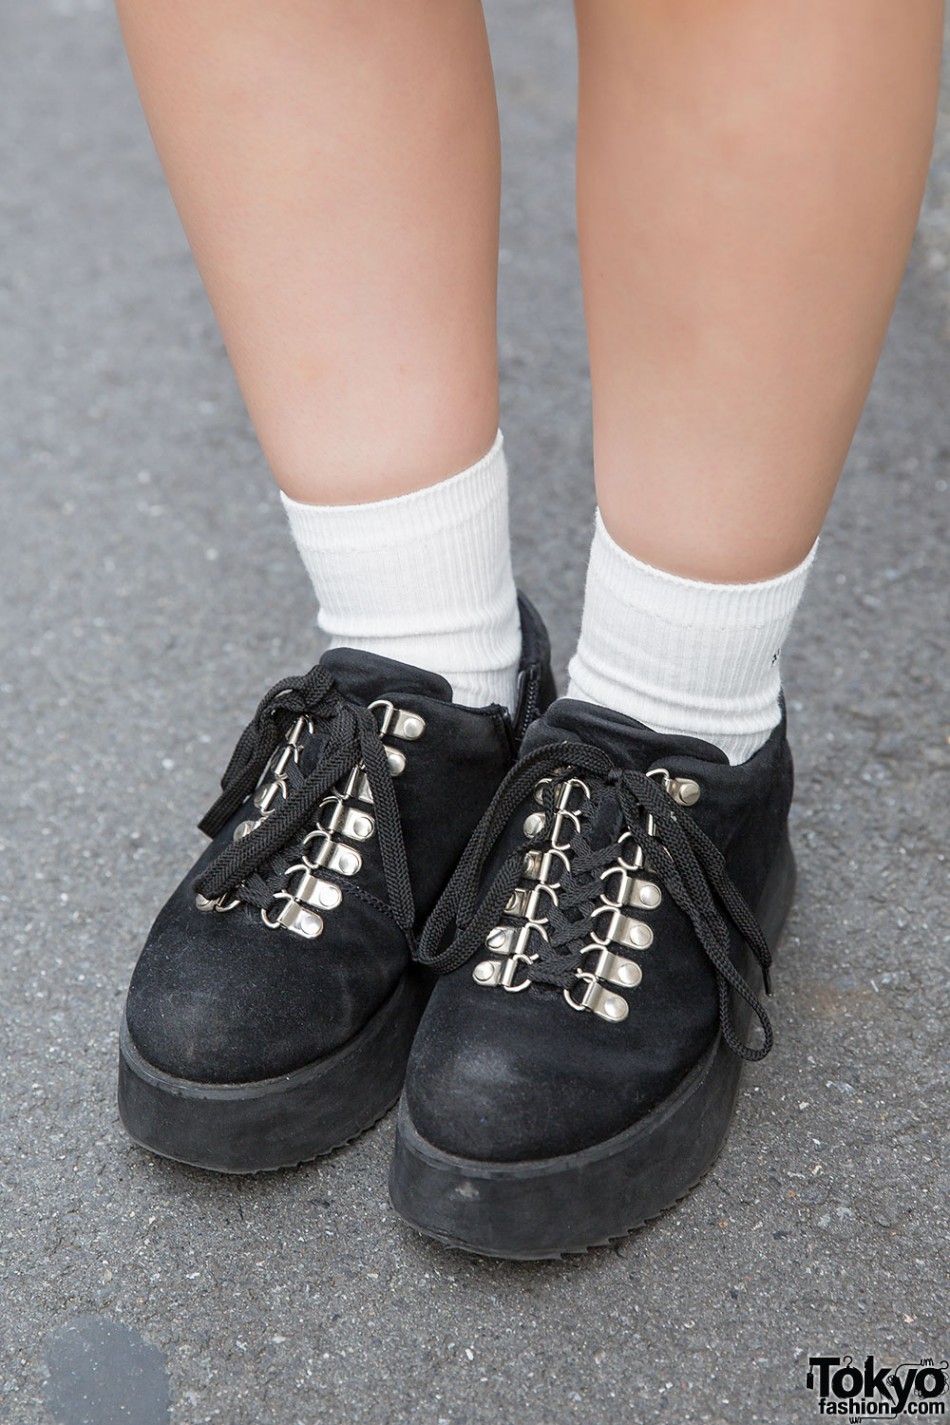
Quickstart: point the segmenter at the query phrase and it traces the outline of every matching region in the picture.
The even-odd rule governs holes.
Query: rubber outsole
[[[441,1151],[417,1133],[403,1101],[400,1107],[390,1179],[390,1197],[395,1210],[410,1226],[447,1246],[487,1256],[518,1260],[549,1259],[582,1252],[626,1236],[682,1200],[713,1166],[723,1147],[734,1115],[743,1064],[718,1035],[701,1061],[667,1099],[622,1134],[578,1152],[541,1160],[497,1163],[462,1158]],[[758,907],[758,920],[774,953],[794,895],[795,861],[789,842],[784,841]],[[746,1030],[751,1013],[737,1014],[737,1023]]]
[[[133,1043],[124,1015],[120,1032],[118,1107],[125,1129],[134,1142],[154,1153],[188,1165],[222,1173],[246,1174],[292,1167],[324,1155],[354,1139],[380,1119],[399,1097],[411,1044],[428,995],[421,978],[410,971],[360,1033],[332,1055],[285,1075],[250,1083],[208,1084],[175,1077],[146,1062]]]

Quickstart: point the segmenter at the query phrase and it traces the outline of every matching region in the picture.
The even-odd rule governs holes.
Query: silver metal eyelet
[[[296,762],[299,756],[299,749],[292,743],[286,742],[271,755],[266,775],[276,778],[281,779],[291,761]]]
[[[409,740],[416,740],[422,736],[425,730],[426,724],[421,716],[400,710],[392,727],[393,735]]]
[[[547,882],[552,890],[557,890],[560,883],[551,881],[551,871],[555,860],[559,862],[561,867],[566,870],[569,866],[569,859],[563,850],[551,848],[546,851],[530,850],[525,855],[523,865],[523,874],[529,879]]]
[[[426,725],[424,718],[419,714],[397,708],[390,700],[380,699],[369,705],[372,711],[379,709],[383,711],[379,730],[381,736],[389,735],[408,740],[417,740],[423,735]]]
[[[282,899],[285,903],[279,914],[273,919],[269,917],[265,908],[260,909],[263,922],[271,929],[283,928],[307,939],[316,939],[322,934],[324,926],[323,918],[317,912],[295,902],[287,892],[278,892],[274,899]]]
[[[571,778],[562,784],[556,802],[557,809],[565,812],[571,809],[570,804],[573,793],[577,790],[581,796],[581,805],[590,800],[591,794],[589,786],[580,778]],[[580,805],[572,809],[576,812],[580,810]]]
[[[642,968],[634,961],[616,954],[604,946],[594,943],[586,947],[584,955],[597,953],[598,958],[591,972],[597,980],[606,982],[621,988],[634,988],[642,982]]]
[[[317,828],[305,837],[303,842],[304,848],[315,841],[319,843],[314,853],[305,853],[305,863],[312,870],[323,868],[331,869],[347,876],[355,876],[362,869],[362,857],[356,849],[333,841],[324,828]]]
[[[344,815],[341,830],[342,834],[358,841],[364,841],[370,839],[375,833],[375,819],[367,813],[354,808],[349,808]]]
[[[368,776],[362,765],[357,765],[352,771],[347,778],[341,792],[342,797],[355,799],[369,804],[373,804],[373,796]]]
[[[622,1022],[629,1014],[629,1006],[624,998],[609,991],[590,972],[577,970],[577,979],[587,985],[579,1001],[574,999],[571,988],[563,990],[564,998],[573,1009],[581,1011],[587,1010],[601,1018],[614,1023]]]
[[[648,948],[653,942],[653,931],[648,925],[632,917],[627,916],[614,906],[604,904],[596,908],[592,913],[593,919],[605,914],[610,914],[610,920],[603,934],[604,941],[617,943],[632,948],[640,950]]]
[[[241,903],[240,899],[235,897],[226,900],[223,895],[211,900],[198,892],[195,897],[195,903],[196,909],[203,913],[215,912],[220,913],[226,913],[238,907]]]
[[[285,778],[280,777],[260,787],[253,798],[254,804],[265,816],[269,811],[279,794],[285,800],[287,797],[287,783]]]
[[[313,734],[314,724],[308,717],[301,715],[295,722],[285,737],[285,742],[299,751],[305,732],[309,735]]]
[[[671,778],[669,782],[667,789],[673,800],[682,806],[687,807],[693,806],[700,799],[701,791],[700,784],[692,778]]]
[[[522,917],[525,915],[528,897],[528,890],[521,888],[516,888],[512,892],[508,900],[505,905],[505,913],[517,917]]]
[[[532,982],[529,975],[519,982],[515,979],[519,966],[532,964],[539,957],[534,954],[530,956],[513,955],[501,960],[478,962],[473,971],[473,978],[481,985],[488,987],[498,986],[512,993],[519,993],[529,988]]]
[[[538,959],[537,953],[528,953],[527,947],[533,929],[546,939],[546,932],[541,924],[530,924],[520,927],[495,927],[486,938],[485,944],[491,953],[502,958],[481,961],[473,968],[473,979],[479,984],[486,987],[500,987],[515,994],[529,988],[532,979],[527,974],[522,981],[515,980],[519,966],[528,966]]]
[[[375,833],[375,820],[371,814],[358,808],[347,807],[341,796],[335,795],[324,800],[319,806],[332,808],[329,818],[320,825],[327,834],[340,834],[358,841],[369,840]]]
[[[618,863],[622,870],[629,873],[634,873],[644,869],[645,859],[642,847],[634,841],[630,831],[624,831],[619,839],[619,844],[622,848],[625,843],[631,843],[633,847],[633,859],[629,860],[622,854],[618,855]]]
[[[613,877],[617,878],[609,893],[604,892],[605,900],[620,907],[631,906],[649,910],[657,908],[662,903],[662,894],[659,886],[652,881],[631,875],[620,864],[606,869],[601,875],[601,880],[607,882]]]
[[[550,840],[553,849],[567,852],[570,848],[570,841],[561,841],[561,837],[565,823],[569,823],[573,829],[572,836],[580,833],[580,822],[578,814],[568,810],[560,809],[555,812],[554,825]]]
[[[301,872],[298,882],[289,892],[293,899],[316,909],[329,910],[339,906],[343,898],[343,892],[336,884],[315,876],[310,867],[302,862],[287,869],[288,876],[296,872]]]
[[[406,759],[405,754],[398,749],[386,746],[385,751],[391,775],[395,778],[402,774],[406,766]]]
[[[545,894],[553,905],[557,903],[556,887],[540,882],[529,888],[515,888],[505,906],[505,913],[520,918],[524,918],[536,924],[547,923],[547,917],[538,915],[540,898]]]
[[[485,938],[485,947],[497,955],[508,955],[511,951],[515,937],[518,933],[518,927],[505,927],[499,926],[490,931]]]

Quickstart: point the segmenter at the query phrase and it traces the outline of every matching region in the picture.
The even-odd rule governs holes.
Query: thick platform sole
[[[177,1078],[150,1065],[133,1045],[124,1016],[120,1032],[118,1103],[121,1120],[133,1141],[153,1152],[189,1165],[225,1173],[245,1174],[291,1167],[323,1155],[353,1139],[382,1117],[399,1096],[411,1044],[427,998],[427,989],[416,973],[409,973],[359,1034],[329,1057],[282,1076],[249,1083],[209,1084]]]
[[[717,1035],[708,1052],[669,1098],[629,1129],[611,1139],[578,1152],[542,1160],[496,1163],[465,1159],[443,1152],[420,1136],[401,1104],[390,1178],[390,1201],[403,1219],[418,1230],[448,1246],[488,1256],[521,1260],[550,1258],[580,1252],[626,1235],[680,1201],[701,1179],[720,1155],[734,1115],[743,1063]],[[776,947],[793,899],[796,863],[787,840],[778,856],[758,908],[758,918],[771,949]]]

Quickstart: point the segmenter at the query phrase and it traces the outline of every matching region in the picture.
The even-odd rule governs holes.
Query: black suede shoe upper
[[[163,908],[134,970],[126,1007],[128,1029],[139,1053],[156,1068],[181,1078],[210,1083],[247,1082],[281,1075],[320,1059],[351,1039],[388,998],[409,967],[415,935],[441,892],[468,837],[514,759],[521,726],[548,700],[552,688],[545,633],[531,607],[522,600],[523,647],[521,704],[513,721],[502,708],[468,709],[452,704],[450,686],[440,677],[366,653],[340,649],[325,655],[317,671],[272,690],[231,761],[212,843]],[[278,847],[222,891],[219,884],[237,855],[249,856],[295,806],[305,817]],[[253,802],[263,744],[271,777],[299,717],[296,756],[284,751],[284,785],[266,806],[271,822]],[[352,744],[357,750],[319,802],[302,805],[326,763]],[[299,899],[307,873],[322,884],[326,906]],[[377,788],[369,795],[356,736],[360,736]],[[305,931],[323,926],[312,938],[279,922],[282,912]],[[235,796],[249,780],[251,793],[230,811]],[[385,749],[390,751],[391,791],[379,778],[389,780]],[[234,839],[235,830],[250,823],[250,834]],[[320,850],[332,858],[313,869]],[[340,848],[351,858],[336,864]],[[352,852],[362,863],[353,874]]]
[[[559,700],[532,726],[521,752],[524,767],[545,745],[561,748],[547,774],[553,789],[523,796],[490,848],[493,816],[505,808],[503,787],[464,856],[473,864],[454,876],[423,937],[421,959],[444,971],[476,935],[472,954],[437,983],[414,1042],[404,1093],[412,1125],[435,1147],[465,1158],[501,1162],[543,1158],[587,1148],[626,1129],[668,1096],[714,1044],[722,1026],[746,1057],[760,1057],[761,1050],[745,1050],[720,1002],[720,975],[687,910],[698,916],[710,945],[721,937],[731,977],[749,979],[749,998],[760,982],[750,939],[767,965],[768,952],[734,892],[755,908],[783,837],[792,790],[791,762],[783,723],[751,761],[733,768],[719,750],[693,739],[662,736],[621,715],[572,700]],[[626,904],[621,909],[653,941],[640,949],[609,939],[618,885],[616,844],[632,820],[623,814],[637,801],[623,775],[657,806],[655,837],[646,837],[646,807],[637,802],[633,822],[647,853],[640,880],[660,889],[660,905]],[[504,933],[525,933],[524,904],[517,894],[533,887],[524,857],[550,848],[556,799],[569,775],[585,781],[589,790],[564,794],[578,821],[565,821],[558,835],[565,859],[550,861],[546,879],[560,883],[567,909],[554,910],[542,895],[534,909],[557,947],[543,946],[537,929],[518,942],[526,957],[541,950],[540,960],[508,966]],[[596,977],[578,977],[577,969],[592,971],[600,952],[579,953],[595,937],[626,963],[633,987],[597,982],[592,990],[625,1000],[628,1013],[618,1022],[567,1004],[564,989],[579,1003]],[[608,755],[587,757],[595,772],[573,766],[571,745],[578,742]],[[702,850],[707,837],[722,855],[729,885],[710,890],[718,875],[715,852]],[[691,851],[661,849],[681,843],[687,818],[696,829]],[[479,852],[488,852],[477,896],[470,893]],[[635,861],[636,837],[621,842],[624,859]],[[572,884],[567,864],[593,865]],[[636,775],[663,768],[668,775],[637,782]],[[669,789],[690,799],[698,786],[698,801],[685,807]],[[498,906],[498,886],[502,897],[514,886],[516,900]],[[724,993],[733,1008],[746,991]],[[507,965],[510,990],[497,982]]]

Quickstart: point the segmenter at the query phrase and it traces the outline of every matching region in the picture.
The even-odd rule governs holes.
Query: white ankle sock
[[[696,736],[722,749],[734,765],[746,760],[762,746],[779,720],[779,653],[802,594],[817,544],[800,566],[777,578],[753,584],[715,584],[681,578],[644,564],[618,546],[607,531],[598,510],[588,572],[582,626],[577,651],[570,664],[568,696],[612,708],[661,732]]]
[[[454,701],[475,707],[497,702],[512,709],[521,645],[517,597],[511,569],[508,524],[508,480],[501,431],[490,450],[476,465],[440,483],[403,496],[359,505],[321,506],[300,503],[282,494],[291,530],[319,601],[318,623],[334,647],[354,647],[440,673],[452,684]]]

